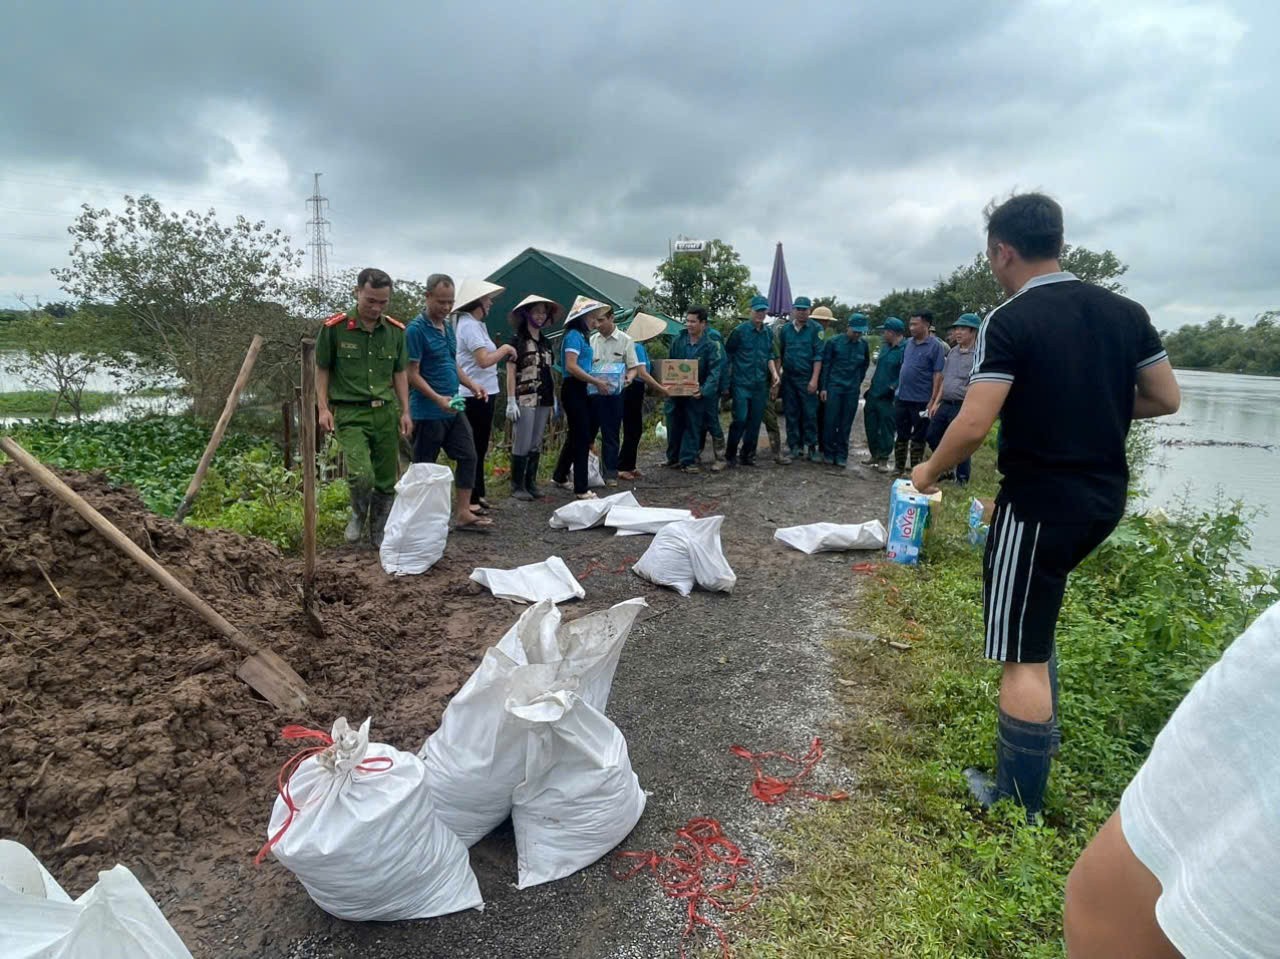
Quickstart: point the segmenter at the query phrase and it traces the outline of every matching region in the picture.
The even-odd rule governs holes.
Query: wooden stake
[[[191,508],[238,404],[240,395],[247,384],[258,355],[265,342],[260,335],[255,334],[230,393],[194,475],[175,516],[175,521],[181,523]]]
[[[301,346],[301,361],[302,399],[300,407],[301,444],[300,465],[303,475],[304,516],[303,537],[304,571],[303,594],[303,608],[310,630],[319,637],[324,636],[323,625],[314,606],[314,584],[316,564],[316,432],[315,340],[304,337]]]

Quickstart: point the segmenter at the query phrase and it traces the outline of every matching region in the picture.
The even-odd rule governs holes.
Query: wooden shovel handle
[[[216,630],[235,647],[248,655],[256,655],[259,648],[223,617],[178,580],[162,565],[138,546],[59,478],[10,437],[0,437],[0,449],[30,473],[39,483],[72,508],[115,546],[136,562],[149,574]]]
[[[255,333],[236,379],[204,452],[182,501],[175,515],[175,521],[181,523],[191,508],[212,462],[213,458],[223,439],[231,419],[238,405],[240,396],[248,382],[253,368],[264,343],[262,336]]]

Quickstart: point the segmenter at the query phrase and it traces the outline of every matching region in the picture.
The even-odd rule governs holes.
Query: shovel
[[[72,508],[115,546],[136,562],[149,574],[216,630],[222,637],[248,657],[238,668],[236,675],[278,709],[295,714],[304,710],[308,702],[306,683],[279,655],[269,649],[259,647],[179,581],[157,561],[139,547],[93,507],[10,437],[0,437],[0,449],[25,469],[44,487]]]

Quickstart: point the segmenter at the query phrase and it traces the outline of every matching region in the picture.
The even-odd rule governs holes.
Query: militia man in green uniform
[[[904,353],[905,324],[898,317],[889,317],[881,328],[884,341],[877,356],[875,371],[868,389],[865,394],[864,419],[870,456],[863,463],[883,472],[888,471],[888,458],[893,453],[896,433],[894,401],[898,385]]]
[[[407,371],[408,359],[404,325],[384,313],[392,292],[392,278],[380,269],[366,268],[358,274],[355,309],[329,317],[318,335],[316,353],[319,425],[322,430],[335,432],[346,462],[353,513],[345,531],[349,544],[363,540],[367,523],[369,543],[379,548],[394,496],[399,464],[399,437],[411,434]]]

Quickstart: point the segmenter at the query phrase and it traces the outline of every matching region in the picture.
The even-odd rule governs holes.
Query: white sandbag
[[[631,832],[645,809],[646,797],[631,766],[625,739],[614,723],[571,690],[548,691],[524,700],[513,694],[505,708],[525,733],[527,754],[525,779],[514,789],[512,814],[519,864],[518,888],[522,889],[566,877],[604,857]]]
[[[625,532],[631,533],[652,534],[671,522],[692,518],[692,511],[685,509],[664,508],[633,506],[614,506],[605,517],[604,526],[618,530],[620,535]]]
[[[268,830],[269,839],[278,837],[270,852],[298,878],[316,905],[337,918],[360,921],[428,918],[484,905],[465,847],[436,813],[421,759],[387,745],[369,742],[369,719],[354,731],[341,716],[332,727],[332,746],[301,761],[287,783],[294,810],[290,821],[290,806],[283,795],[276,799]]]
[[[11,849],[4,854],[9,863],[0,886],[0,955],[8,959],[191,959],[191,954],[143,886],[123,864],[99,873],[98,882],[73,903],[33,855],[18,844],[11,843],[24,851],[35,868],[17,863],[21,854]]]
[[[447,466],[431,463],[416,463],[411,465],[396,485],[396,497],[388,517],[380,550],[380,560],[385,572],[396,575],[410,575],[424,572],[436,563],[445,551],[452,509],[452,472]]]
[[[587,484],[588,488],[597,488],[604,487],[605,483],[601,468],[601,463],[599,457],[594,453],[588,453]],[[574,469],[571,464],[568,476],[570,482],[572,482],[574,477]]]
[[[823,551],[834,551],[872,549],[883,549],[887,542],[887,531],[879,519],[859,524],[839,524],[823,522],[777,529],[773,538],[807,554]]]
[[[684,596],[688,596],[695,585],[711,591],[731,592],[736,582],[736,576],[725,558],[720,541],[720,530],[724,516],[716,516],[699,519],[690,519],[669,523],[657,532],[652,543],[632,569],[636,574],[653,583],[674,588]]]
[[[487,568],[477,568],[470,574],[470,579],[488,588],[495,597],[528,603],[535,603],[540,601],[561,602],[585,597],[585,590],[576,579],[563,560],[557,556],[552,556],[540,563],[526,565],[510,570]]]
[[[601,524],[612,509],[619,506],[640,506],[631,491],[625,491],[601,498],[584,500],[575,500],[560,507],[553,512],[549,521],[550,527],[574,531],[589,529]]]
[[[514,791],[526,777],[526,733],[506,712],[507,699],[516,694],[527,701],[548,690],[571,688],[593,708],[604,711],[622,648],[640,611],[648,605],[638,598],[564,624],[557,606],[547,600],[529,607],[495,647],[488,649],[480,665],[446,707],[437,730],[427,739],[420,753],[427,771],[426,781],[440,818],[468,847],[483,838],[511,813]],[[517,672],[528,665],[538,669],[524,671],[518,684]]]

